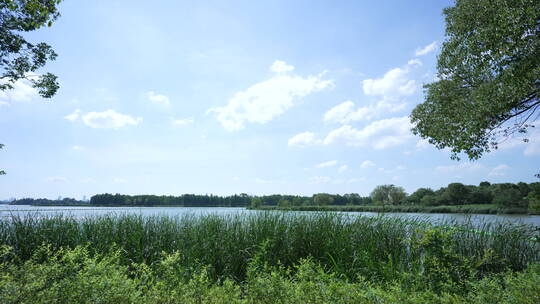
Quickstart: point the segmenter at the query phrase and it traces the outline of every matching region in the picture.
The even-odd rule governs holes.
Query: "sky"
[[[477,184],[482,181],[501,182],[535,181],[540,157],[540,133],[532,133],[528,144],[513,138],[477,161],[451,160],[449,150],[438,150],[410,132],[409,114],[415,105],[423,101],[422,85],[435,80],[437,55],[445,38],[443,8],[452,5],[451,1],[129,1],[95,0],[91,1],[65,1],[60,6],[61,17],[49,28],[44,28],[26,35],[29,41],[49,43],[60,56],[43,70],[59,76],[60,90],[52,99],[42,99],[26,82],[19,82],[14,90],[0,93],[0,142],[6,145],[0,152],[0,168],[8,173],[0,178],[0,199],[28,197],[87,197],[99,193],[176,195],[186,193],[229,195],[234,193],[269,194],[358,193],[366,196],[378,184],[396,184],[410,193],[420,187],[440,188],[451,182]]]

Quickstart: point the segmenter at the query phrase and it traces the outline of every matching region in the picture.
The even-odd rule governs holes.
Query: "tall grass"
[[[91,254],[100,254],[118,250],[122,252],[120,259],[123,264],[144,263],[151,265],[160,261],[164,253],[179,252],[181,263],[185,265],[208,265],[210,274],[215,278],[232,278],[238,281],[245,280],[248,264],[257,255],[265,263],[271,266],[291,266],[308,257],[318,262],[326,269],[352,279],[362,275],[373,280],[388,281],[395,277],[398,272],[418,273],[422,271],[424,258],[430,254],[439,254],[429,248],[438,244],[426,242],[426,236],[431,231],[441,231],[448,235],[448,242],[440,246],[445,246],[474,265],[480,275],[509,270],[523,270],[528,264],[540,262],[540,245],[537,228],[531,226],[504,224],[484,224],[477,226],[470,224],[444,223],[435,226],[422,219],[405,220],[382,216],[376,217],[362,217],[324,212],[301,215],[293,215],[286,213],[262,212],[258,214],[185,216],[176,217],[164,216],[114,215],[79,218],[64,216],[14,216],[0,220],[0,244],[12,247],[13,256],[3,257],[21,261],[29,259],[38,248],[45,244],[53,250],[87,245]]]

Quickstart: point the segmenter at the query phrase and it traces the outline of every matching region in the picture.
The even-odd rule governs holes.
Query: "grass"
[[[283,210],[306,211],[328,211],[351,212],[393,212],[416,213],[454,213],[477,214],[527,214],[527,208],[501,208],[493,204],[471,204],[469,205],[428,206],[414,205],[399,205],[395,206],[391,205],[384,206],[378,205],[341,205],[319,206],[294,206],[290,207],[268,206],[262,206],[255,209],[266,210]]]
[[[506,223],[460,224],[449,222],[435,225],[419,218],[408,220],[383,216],[366,217],[328,212],[317,212],[301,215],[279,212],[261,212],[222,216],[212,215],[171,217],[167,216],[113,215],[79,218],[60,216],[16,216],[0,219],[0,302],[5,303],[296,303],[497,303],[506,301],[514,303],[535,303],[540,289],[540,232],[536,227]]]
[[[289,267],[308,257],[312,258],[327,269],[353,279],[359,274],[385,280],[391,279],[396,273],[404,271],[419,271],[426,248],[419,245],[428,231],[435,229],[450,233],[448,246],[473,263],[482,264],[478,268],[481,273],[501,272],[507,269],[523,270],[531,263],[540,261],[540,242],[531,241],[539,236],[534,227],[508,224],[483,224],[478,227],[468,224],[450,223],[434,226],[421,219],[406,220],[387,217],[368,217],[350,216],[324,212],[305,215],[292,215],[285,213],[264,212],[257,214],[246,214],[222,216],[213,215],[172,217],[164,216],[110,215],[84,218],[80,219],[62,216],[39,217],[33,216],[15,216],[0,220],[0,244],[12,247],[14,255],[23,260],[28,260],[37,249],[44,244],[48,245],[54,250],[88,245],[92,255],[118,249],[122,251],[121,261],[126,265],[133,262],[151,264],[161,259],[163,253],[181,252],[184,265],[209,265],[213,278],[228,277],[240,281],[246,278],[247,265],[264,244],[267,248],[263,260],[270,265]],[[491,255],[489,263],[485,262],[486,254]]]

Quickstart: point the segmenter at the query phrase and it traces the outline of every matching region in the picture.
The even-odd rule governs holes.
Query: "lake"
[[[266,211],[248,210],[244,208],[224,207],[75,207],[53,206],[6,205],[0,205],[0,217],[8,217],[12,215],[16,215],[23,216],[27,215],[42,216],[49,216],[62,214],[75,217],[79,217],[96,216],[110,214],[135,214],[147,216],[157,215],[178,216],[189,214],[194,215],[204,215],[209,214],[224,215],[247,214]],[[430,214],[418,213],[384,213],[388,216],[403,218],[422,218],[434,223],[445,221],[454,221],[463,222],[470,219],[475,223],[510,222],[528,224],[534,225],[540,227],[540,216],[536,215],[492,215],[476,214],[472,215],[462,214],[444,214],[434,213]],[[350,216],[377,216],[379,213],[369,212],[342,212]],[[292,214],[308,214],[312,212],[300,211],[286,211]],[[272,212],[285,212],[283,211],[269,211]]]

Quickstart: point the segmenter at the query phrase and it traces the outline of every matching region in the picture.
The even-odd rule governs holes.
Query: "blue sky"
[[[532,134],[530,143],[522,144],[517,140],[509,140],[498,150],[475,162],[451,161],[449,152],[437,150],[411,134],[408,116],[412,108],[422,101],[422,85],[434,79],[437,53],[444,38],[443,8],[450,5],[448,1],[203,1],[66,1],[59,6],[62,16],[52,27],[28,34],[28,40],[49,42],[60,56],[45,69],[59,76],[61,89],[52,100],[43,100],[23,81],[13,91],[0,93],[0,141],[7,146],[0,153],[0,167],[9,173],[0,178],[0,198],[19,197],[81,197],[106,192],[133,194],[232,193],[267,194],[271,193],[310,194],[321,192],[368,194],[376,185],[391,183],[402,186],[410,193],[419,187],[438,188],[454,181],[477,185],[480,181],[502,182],[535,181],[540,153],[540,134]]]

